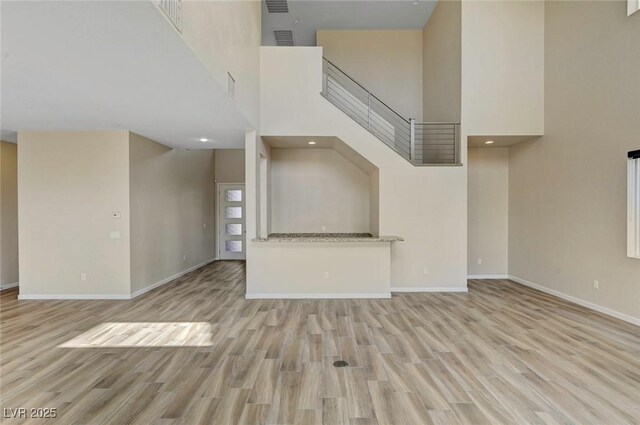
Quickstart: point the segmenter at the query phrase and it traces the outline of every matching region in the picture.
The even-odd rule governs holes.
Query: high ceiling
[[[347,1],[337,0],[288,0],[289,13],[269,13],[266,4],[265,0],[262,0],[262,44],[268,46],[276,45],[273,30],[292,30],[296,46],[314,46],[316,42],[316,31],[324,29],[353,30],[358,30],[422,29],[436,6],[438,0],[422,0],[418,1],[406,0],[351,0]]]
[[[244,146],[244,132],[249,124],[224,89],[220,87],[151,1],[1,1],[2,56],[1,89],[1,136],[3,140],[15,141],[18,130],[98,130],[123,129],[133,131],[171,147],[192,148],[228,148]],[[381,1],[293,0],[288,3],[290,13],[268,14],[263,0],[263,44],[274,44],[273,29],[293,29],[297,45],[314,45],[316,29],[421,29],[435,7],[436,1],[422,0],[415,5],[406,0]],[[200,137],[214,141],[205,143],[199,142]]]
[[[3,140],[15,141],[18,130],[130,130],[171,147],[190,148],[223,148],[244,146],[244,131],[249,125],[226,92],[216,82],[151,1],[37,1],[2,1],[2,40],[1,123]],[[214,140],[204,144],[199,138]]]

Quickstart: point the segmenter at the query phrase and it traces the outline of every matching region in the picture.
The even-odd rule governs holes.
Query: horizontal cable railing
[[[321,94],[328,100],[396,152],[401,156],[415,165],[448,164],[456,164],[460,161],[457,145],[458,132],[457,123],[417,123],[413,120],[407,120],[396,112],[329,61],[323,58],[323,89]]]
[[[367,90],[325,58],[323,64],[323,88],[322,95],[336,106],[407,160],[411,161],[411,134],[409,121],[402,117]]]
[[[455,122],[442,122],[424,123],[416,122],[414,119],[410,120],[412,132],[412,149],[414,161],[423,164],[460,164],[459,145],[459,123]]]

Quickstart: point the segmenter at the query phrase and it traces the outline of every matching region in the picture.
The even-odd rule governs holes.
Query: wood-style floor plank
[[[56,419],[3,419],[3,423],[117,424],[366,425],[495,424],[640,424],[640,328],[505,280],[470,280],[468,294],[398,293],[388,300],[245,300],[245,267],[243,261],[216,262],[131,301],[17,301],[17,289],[0,292],[0,383],[2,409],[58,408]],[[335,360],[347,360],[348,368],[333,367]]]

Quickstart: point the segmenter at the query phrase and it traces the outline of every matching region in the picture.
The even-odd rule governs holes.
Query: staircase
[[[459,130],[459,123],[453,122],[418,122],[414,119],[407,119],[403,117],[350,77],[327,59],[323,57],[323,86],[321,95],[409,162],[416,166],[431,165],[460,165]]]

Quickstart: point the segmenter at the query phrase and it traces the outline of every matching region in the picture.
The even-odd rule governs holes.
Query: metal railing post
[[[410,125],[410,159],[411,161],[415,161],[416,154],[415,153],[416,138],[415,135],[415,118],[411,118],[409,119]]]
[[[453,124],[453,137],[454,157],[454,163],[457,163],[455,164],[461,163],[461,158],[459,157],[460,153],[460,149],[459,145],[458,138],[457,124]]]
[[[328,74],[327,65],[325,60],[323,60],[323,66],[322,85],[322,91],[325,95],[326,97],[328,94]]]
[[[371,126],[371,99],[370,94],[371,93],[367,92],[367,103],[368,105],[367,116],[368,127],[370,130]]]

